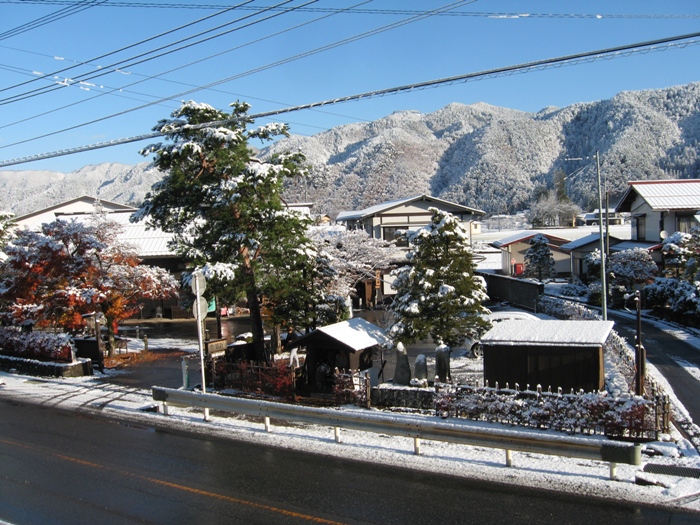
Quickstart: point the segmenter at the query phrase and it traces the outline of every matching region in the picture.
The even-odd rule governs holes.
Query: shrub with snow
[[[73,349],[69,334],[58,334],[42,332],[31,332],[27,333],[11,328],[1,328],[0,333],[0,353],[11,356],[42,361],[73,362]]]

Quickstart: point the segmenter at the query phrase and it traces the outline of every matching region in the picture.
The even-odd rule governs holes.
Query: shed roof
[[[614,325],[613,321],[582,320],[506,320],[494,324],[494,327],[481,338],[482,345],[513,345],[579,347],[600,347],[605,343]]]
[[[646,249],[651,252],[652,251],[660,250],[664,245],[661,243],[657,243],[642,241],[627,240],[610,246],[610,250],[616,252],[638,248]]]
[[[637,194],[655,211],[677,210],[682,211],[695,211],[700,210],[700,180],[696,179],[678,180],[628,181],[628,187],[616,207],[616,211],[631,211],[631,205]]]
[[[381,328],[361,318],[354,318],[349,320],[321,327],[316,330],[297,339],[292,345],[299,346],[315,341],[330,339],[345,346],[352,352],[359,352],[363,350],[388,343],[389,339],[385,331]]]

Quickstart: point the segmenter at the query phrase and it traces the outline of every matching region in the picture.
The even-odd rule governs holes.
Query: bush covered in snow
[[[444,385],[436,395],[436,412],[442,417],[456,416],[475,420],[575,433],[596,434],[618,437],[640,437],[655,438],[656,420],[655,403],[638,396],[627,395],[614,397],[605,392],[593,393],[565,394],[534,391],[519,391],[507,389],[462,387],[454,388]]]
[[[578,279],[561,287],[559,291],[560,294],[567,297],[584,297],[588,295],[589,291],[589,287],[584,284]]]
[[[42,332],[31,332],[27,333],[11,328],[1,328],[0,333],[0,353],[11,356],[42,361],[73,362],[73,349],[69,334],[58,334]]]

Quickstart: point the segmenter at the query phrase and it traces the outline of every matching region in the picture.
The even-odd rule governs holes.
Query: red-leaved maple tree
[[[133,315],[142,299],[168,298],[177,294],[179,285],[172,275],[164,269],[142,265],[133,248],[119,241],[120,225],[108,219],[106,214],[96,213],[86,222],[58,220],[42,226],[41,231],[19,230],[4,250],[8,258],[2,263],[0,295],[12,324],[32,324],[66,330],[79,330],[84,324],[83,314],[98,310],[104,315],[108,336],[107,348],[111,356],[115,348],[114,339],[119,321]]]

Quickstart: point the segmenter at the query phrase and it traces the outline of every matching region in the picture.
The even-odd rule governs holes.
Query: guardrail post
[[[341,442],[340,433],[340,427],[336,426],[334,428],[334,436],[336,444]]]
[[[163,410],[163,414],[167,416],[168,414],[169,416],[168,409],[168,405],[166,401],[164,401],[162,402]]]
[[[421,454],[420,447],[421,444],[420,439],[419,437],[414,437],[414,455],[419,455]]]
[[[614,481],[615,480],[617,480],[617,463],[613,462],[609,462],[610,472],[610,479]]]
[[[506,466],[508,467],[512,467],[512,450],[507,449],[505,450],[506,456]]]
[[[269,416],[266,416],[264,420],[265,430],[267,433],[271,432],[270,424],[270,420]]]

